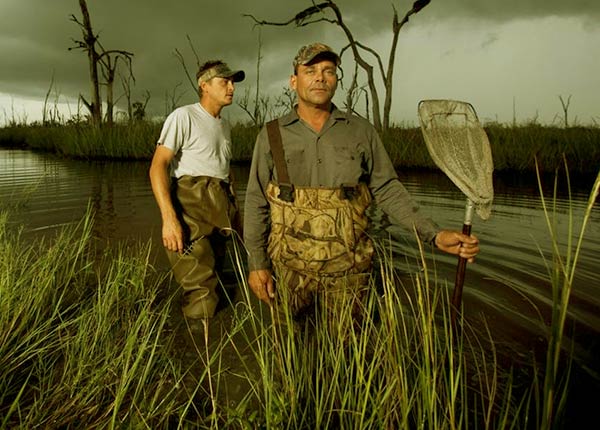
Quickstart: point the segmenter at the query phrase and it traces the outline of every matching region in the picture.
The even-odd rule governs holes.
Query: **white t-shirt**
[[[173,151],[175,155],[171,163],[171,175],[178,178],[184,175],[199,176],[209,176],[224,179],[228,178],[231,156],[232,156],[230,130],[229,122],[222,118],[216,118],[206,111],[199,103],[178,107],[165,120],[158,142]]]

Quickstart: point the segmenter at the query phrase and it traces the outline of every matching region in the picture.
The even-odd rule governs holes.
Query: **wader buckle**
[[[293,184],[285,184],[281,183],[280,185],[279,183],[279,191],[278,198],[284,201],[291,203],[294,201],[294,188]]]
[[[235,195],[234,195],[231,183],[228,182],[224,180],[220,180],[220,185],[225,192],[228,198],[231,203],[235,203]]]
[[[342,198],[347,200],[351,200],[357,197],[359,193],[358,192],[357,186],[342,185],[341,188],[341,196]]]

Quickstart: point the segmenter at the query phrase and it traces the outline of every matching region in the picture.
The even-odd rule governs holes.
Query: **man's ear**
[[[295,92],[296,88],[297,75],[294,74],[290,76],[289,84],[291,88],[292,88]]]
[[[203,91],[201,92],[205,92],[206,88],[208,84],[207,81],[202,81],[200,82],[199,83],[199,88]]]

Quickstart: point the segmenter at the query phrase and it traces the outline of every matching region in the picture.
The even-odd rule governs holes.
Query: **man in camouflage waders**
[[[411,230],[415,227],[422,241],[432,243],[442,250],[472,260],[479,251],[477,238],[456,231],[440,230],[436,224],[421,215],[418,207],[401,183],[374,127],[367,120],[339,111],[332,101],[337,85],[337,69],[341,58],[329,47],[319,42],[301,48],[294,59],[290,85],[297,95],[297,104],[290,113],[268,124],[259,133],[254,150],[245,201],[244,239],[249,252],[249,285],[258,298],[277,307],[282,295],[286,297],[287,309],[296,317],[317,304],[319,311],[334,314],[333,310],[340,307],[358,308],[367,288],[373,253],[373,245],[365,233],[368,223],[365,211],[373,199],[392,221]],[[272,269],[276,273],[277,286],[273,282]]]
[[[175,109],[165,120],[152,161],[150,172],[151,185],[162,217],[162,238],[175,277],[183,291],[183,313],[186,318],[194,320],[213,317],[219,299],[216,290],[218,281],[217,270],[225,251],[225,238],[239,226],[239,214],[230,177],[231,141],[229,124],[220,114],[222,109],[232,103],[235,83],[244,80],[244,71],[232,71],[223,61],[210,61],[201,66],[197,74],[200,102]]]

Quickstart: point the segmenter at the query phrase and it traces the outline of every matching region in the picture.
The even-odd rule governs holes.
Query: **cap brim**
[[[241,70],[237,70],[239,71],[232,71],[232,72],[222,76],[220,76],[226,78],[230,78],[235,82],[240,82],[244,80],[245,78],[245,72]]]
[[[301,64],[303,65],[307,65],[311,63],[315,62],[318,60],[331,60],[338,66],[340,65],[341,61],[340,57],[335,53],[331,51],[320,51],[322,52],[318,52],[309,59]]]

